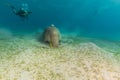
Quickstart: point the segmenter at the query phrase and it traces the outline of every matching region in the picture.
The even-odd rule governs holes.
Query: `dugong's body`
[[[43,35],[43,42],[48,42],[49,43],[51,47],[58,47],[60,39],[60,33],[58,29],[54,26],[53,25],[49,27],[44,30]]]

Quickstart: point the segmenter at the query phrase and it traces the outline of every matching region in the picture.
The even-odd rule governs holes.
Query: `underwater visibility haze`
[[[0,23],[3,28],[8,28],[14,32],[14,31],[19,32],[33,32],[39,29],[41,30],[45,28],[47,26],[51,24],[55,24],[63,33],[76,33],[79,35],[91,37],[106,39],[115,40],[120,40],[120,35],[119,37],[120,31],[120,1],[118,0],[70,0],[72,1],[66,0],[59,0],[61,1],[53,0],[33,0],[35,1],[29,0],[1,0],[0,3],[0,8],[1,12],[0,19]],[[22,3],[27,3],[30,11],[32,12],[29,16],[27,20],[22,21],[19,16],[16,16],[8,6],[5,5],[8,4],[12,5],[18,9],[20,8]]]
[[[0,80],[120,80],[120,0],[0,0]]]

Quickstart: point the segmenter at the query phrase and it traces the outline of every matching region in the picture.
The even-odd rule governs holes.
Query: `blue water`
[[[40,29],[43,30],[43,29],[51,24],[55,24],[60,30],[63,33],[75,33],[82,36],[92,37],[104,39],[116,40],[119,41],[120,39],[120,1],[118,0],[1,0],[0,3],[0,25],[3,25],[0,27],[3,27],[7,29],[9,29],[14,32],[18,32],[22,33],[26,32],[27,33],[31,33]],[[32,11],[32,14],[30,14],[28,20],[21,20],[21,18],[15,15],[7,5],[6,7],[6,4],[10,4],[15,6],[18,10],[20,7],[20,5],[23,3],[28,3],[30,11]]]

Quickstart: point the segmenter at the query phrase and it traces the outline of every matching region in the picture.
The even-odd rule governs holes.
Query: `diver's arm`
[[[29,14],[33,12],[28,12]]]

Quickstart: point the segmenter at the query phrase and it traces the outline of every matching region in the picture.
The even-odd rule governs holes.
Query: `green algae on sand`
[[[119,80],[120,78],[120,71],[119,73],[120,67],[119,62],[118,62],[113,53],[107,51],[101,48],[95,44],[89,41],[85,42],[81,42],[79,43],[78,41],[74,43],[75,37],[74,40],[71,38],[70,37],[71,42],[66,42],[70,39],[65,38],[68,39],[63,43],[61,44],[59,48],[50,48],[47,46],[41,43],[37,42],[38,41],[34,38],[20,38],[14,37],[16,38],[12,38],[13,40],[6,42],[8,41],[2,42],[0,40],[1,46],[0,51],[2,55],[0,55],[0,80],[89,80],[87,79],[91,80],[95,79],[100,80]],[[78,39],[79,38],[75,39],[78,40]]]

